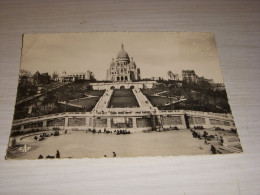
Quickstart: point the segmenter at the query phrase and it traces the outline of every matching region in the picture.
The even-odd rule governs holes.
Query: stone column
[[[156,116],[155,115],[151,115],[151,116],[152,130],[156,130]]]
[[[159,115],[156,116],[157,119],[159,128],[162,126],[161,116]]]
[[[93,122],[95,121],[95,117],[92,117],[92,128],[95,128],[96,124]]]
[[[47,120],[44,120],[43,123],[42,128],[46,128],[47,126]]]
[[[68,126],[68,119],[70,118],[66,117],[65,118],[64,130],[66,130]]]
[[[89,127],[89,122],[90,118],[88,117],[84,118],[86,119],[86,123],[85,126],[88,127]]]
[[[212,123],[211,125],[210,121],[208,117],[205,117],[205,122],[206,128],[208,128],[212,127]]]
[[[211,125],[210,121],[208,117],[205,117],[205,124],[207,125]]]
[[[92,128],[93,124],[93,117],[90,117],[89,120],[89,128]]]
[[[133,117],[132,120],[133,124],[133,128],[136,129],[137,127],[136,117]]]
[[[110,129],[111,129],[111,118],[109,117],[107,117],[107,127],[105,128]]]

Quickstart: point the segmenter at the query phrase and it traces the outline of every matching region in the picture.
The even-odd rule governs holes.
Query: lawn
[[[139,107],[139,105],[134,94],[133,94],[132,90],[128,89],[115,89],[111,97],[108,107],[111,108],[117,108],[134,107]]]
[[[171,102],[171,99],[166,97],[156,96],[149,96],[148,98],[150,102],[151,102],[153,106],[157,107],[158,106],[167,104]],[[173,102],[173,99],[172,100]]]
[[[101,96],[104,94],[105,90],[90,90],[86,92],[85,91],[85,95],[98,96],[100,97]]]
[[[100,97],[92,97],[88,98],[84,98],[77,100],[73,100],[69,101],[70,104],[77,105],[81,106],[86,108],[88,112],[89,111],[92,110],[94,106],[95,106],[98,101]]]

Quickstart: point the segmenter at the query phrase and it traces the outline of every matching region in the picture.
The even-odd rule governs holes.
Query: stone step
[[[242,152],[242,149],[241,149],[234,147],[228,147],[231,149],[238,152],[238,153]]]
[[[220,147],[220,149],[228,151],[234,153],[238,153],[242,152],[242,150],[235,147],[227,147],[224,146]]]
[[[16,150],[16,147],[9,147],[8,146],[7,151],[12,151]]]

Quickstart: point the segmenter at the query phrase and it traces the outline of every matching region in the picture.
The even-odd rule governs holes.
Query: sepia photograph
[[[171,156],[188,155],[216,155],[238,153],[243,151],[232,114],[218,58],[216,42],[214,33],[208,32],[91,32],[83,33],[24,34],[21,38],[23,42],[16,99],[12,125],[5,159],[33,159],[108,158]]]

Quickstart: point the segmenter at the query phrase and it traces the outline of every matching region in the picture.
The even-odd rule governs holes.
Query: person
[[[58,149],[56,153],[56,158],[60,158],[60,153]]]
[[[56,157],[54,156],[47,155],[46,158],[47,159],[54,159]]]
[[[39,159],[43,159],[43,156],[40,154],[38,158]]]
[[[204,130],[203,137],[207,137],[208,133],[205,131]]]
[[[220,135],[220,140],[223,145],[224,142],[222,135],[221,137]]]
[[[216,154],[216,149],[212,144],[211,146],[211,150],[210,151],[214,154]]]
[[[116,153],[114,151],[113,153],[113,157],[116,157]]]
[[[204,144],[207,144],[207,137],[204,137]]]
[[[59,131],[56,130],[54,133],[54,136],[59,136]]]
[[[67,134],[67,130],[65,130],[65,134]]]

